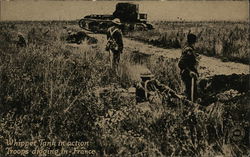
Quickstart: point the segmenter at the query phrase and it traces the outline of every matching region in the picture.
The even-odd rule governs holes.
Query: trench
[[[201,103],[203,104],[201,105],[208,105],[208,102],[212,103],[220,99],[218,98],[214,98],[220,93],[222,93],[226,91],[233,90],[234,90],[240,93],[248,93],[249,91],[249,83],[250,75],[248,74],[232,74],[230,75],[218,75],[210,76],[205,78],[201,78],[198,83],[199,90],[200,94],[200,98],[207,100]],[[130,55],[131,59],[133,63],[141,65],[148,69],[150,71],[155,70],[151,68],[150,69],[151,64],[160,64],[161,62],[172,63],[171,65],[176,67],[172,67],[172,68],[178,70],[175,72],[179,73],[177,65],[178,59],[170,59],[166,57],[153,55],[154,54],[148,54],[138,51],[132,51]],[[155,68],[161,68],[163,67],[159,66]],[[210,99],[211,99],[211,101],[207,101]]]

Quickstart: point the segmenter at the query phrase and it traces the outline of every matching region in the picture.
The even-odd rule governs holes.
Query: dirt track
[[[249,74],[249,66],[244,64],[232,62],[223,62],[219,59],[213,57],[209,57],[202,55],[201,55],[199,72],[200,72],[202,78],[217,75],[230,75],[235,73],[236,74]],[[129,53],[133,51],[137,51],[148,54],[152,54],[165,57],[168,58],[179,58],[181,54],[181,49],[166,49],[157,47],[150,45],[137,41],[126,38],[124,38],[124,53]],[[98,39],[98,44],[100,44],[104,49],[106,41],[106,36],[101,34],[91,34],[93,33],[89,34],[89,35]]]
[[[211,76],[216,75],[222,75],[222,74],[226,75],[230,75],[234,73],[237,74],[249,74],[249,66],[244,64],[232,62],[223,62],[219,59],[212,57],[208,57],[203,55],[199,55],[201,56],[200,62],[200,66],[199,70],[203,77]],[[180,58],[181,53],[181,49],[168,49],[160,48],[150,45],[136,41],[128,39],[125,39],[124,44],[125,42],[125,51],[128,50],[133,49],[137,49],[141,52],[163,56],[169,58]]]

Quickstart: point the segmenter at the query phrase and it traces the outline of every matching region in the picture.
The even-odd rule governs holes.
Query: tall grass
[[[230,60],[232,61],[236,61],[248,64],[249,62],[249,48],[248,44],[249,40],[248,32],[249,34],[248,22],[221,22],[217,21],[211,22],[177,22],[159,21],[155,21],[155,29],[151,31],[147,31],[137,32],[128,33],[128,36],[151,44],[162,47],[169,48],[182,48],[186,41],[186,37],[189,32],[196,34],[198,37],[197,49],[199,53],[211,56],[219,57],[226,61]]]
[[[111,79],[115,80],[113,76],[108,75],[109,69],[107,60],[98,47],[94,50],[90,46],[86,46],[84,49],[78,50],[72,47],[65,46],[64,41],[59,40],[64,33],[57,24],[44,26],[36,25],[36,27],[25,27],[17,25],[15,29],[8,27],[7,30],[1,30],[1,37],[4,38],[1,42],[1,49],[0,53],[1,59],[1,67],[0,78],[1,84],[0,88],[1,94],[0,98],[1,118],[1,135],[5,138],[0,141],[4,143],[6,139],[21,139],[29,141],[43,138],[50,141],[54,139],[59,140],[65,140],[72,141],[75,139],[80,139],[86,141],[92,141],[91,139],[95,133],[92,126],[97,115],[102,113],[102,108],[96,104],[98,100],[93,94],[92,89],[96,87],[108,84]],[[14,33],[20,31],[27,35],[29,39],[29,44],[27,48],[20,48],[16,47],[11,40],[8,40],[4,37],[11,37],[10,33]],[[45,36],[44,33],[45,29],[50,29]],[[0,153],[4,154],[3,149]]]
[[[60,23],[55,23],[48,25],[42,25],[38,23],[32,24],[16,24],[14,29],[11,25],[6,24],[0,33],[1,40],[0,57],[1,61],[0,72],[0,132],[2,137],[0,141],[3,146],[0,150],[0,155],[5,156],[6,150],[5,139],[16,139],[24,141],[35,141],[39,139],[51,140],[78,141],[87,141],[91,143],[88,149],[95,149],[98,156],[128,156],[132,155],[143,156],[213,156],[217,155],[232,156],[246,154],[246,144],[229,143],[226,135],[232,126],[236,125],[233,119],[227,120],[237,109],[242,109],[240,113],[248,114],[241,104],[246,104],[247,100],[243,94],[244,102],[238,100],[214,103],[207,107],[198,106],[189,102],[168,97],[160,104],[149,103],[135,104],[133,98],[126,93],[117,91],[122,87],[124,91],[139,80],[139,73],[150,69],[162,83],[166,84],[176,91],[181,92],[180,81],[176,60],[153,57],[138,60],[135,54],[122,54],[120,76],[115,76],[109,67],[108,54],[98,45],[94,46],[82,44],[80,48],[65,45],[64,41],[66,33]],[[10,34],[18,31],[24,32],[30,40],[28,47],[24,48],[15,47]],[[104,89],[103,94],[97,91]],[[31,146],[29,150],[35,150]],[[247,120],[246,116],[241,119]]]

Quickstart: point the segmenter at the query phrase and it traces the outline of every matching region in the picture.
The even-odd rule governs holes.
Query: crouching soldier
[[[68,32],[68,37],[66,39],[67,42],[72,43],[81,44],[83,40],[85,40],[86,37],[87,39],[87,34],[86,33],[81,31],[79,32],[72,32],[70,29]]]
[[[141,79],[141,83],[140,81],[136,86],[136,100],[137,102],[141,102],[150,101],[148,102],[156,101],[152,99],[158,99],[156,103],[160,103],[162,102],[161,97],[163,96],[167,96],[169,97],[182,99],[183,97],[177,94],[176,93],[176,92],[167,86],[162,84],[157,80],[155,79],[153,74],[149,73],[144,73],[140,75]]]
[[[27,45],[26,41],[23,34],[19,32],[18,32],[17,36],[18,35],[17,47],[26,47]]]
[[[198,63],[198,56],[194,51],[194,46],[197,40],[197,39],[196,35],[192,34],[188,34],[187,39],[187,43],[185,47],[183,48],[182,52],[178,65],[180,69],[180,72],[181,78],[185,85],[185,94],[189,100],[195,102],[197,98],[197,88],[198,70],[197,71]]]
[[[120,56],[123,50],[123,40],[121,28],[121,24],[120,20],[116,18],[117,19],[112,20],[113,25],[108,29],[107,34],[107,41],[106,50],[109,51],[110,55],[110,60],[111,68],[115,70],[117,74],[117,71],[118,65],[120,61]]]

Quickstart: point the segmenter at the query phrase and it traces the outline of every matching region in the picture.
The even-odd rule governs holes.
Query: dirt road
[[[223,62],[219,59],[212,57],[208,57],[203,55],[199,55],[201,56],[200,62],[200,66],[199,71],[202,77],[207,77],[216,75],[220,75],[225,74],[223,75],[240,74],[249,74],[249,66],[244,64],[232,62]],[[161,56],[168,58],[179,58],[181,54],[181,49],[166,49],[157,47],[150,45],[137,41],[126,38],[124,38],[124,53],[129,53],[133,51],[138,51],[143,53],[156,55]],[[98,39],[98,44],[100,44],[104,49],[106,42],[106,36],[101,34],[89,34],[89,35]]]
[[[201,55],[199,72],[201,73],[203,77],[205,77],[224,74],[224,75],[239,74],[249,74],[249,66],[244,64],[232,62],[223,62],[219,59],[217,58]],[[165,58],[180,58],[181,54],[181,49],[166,49],[157,47],[140,42],[128,39],[124,40],[125,47],[125,51],[127,50],[136,49],[141,52],[167,57]]]

